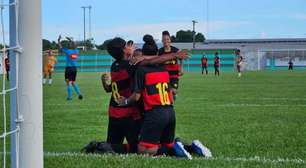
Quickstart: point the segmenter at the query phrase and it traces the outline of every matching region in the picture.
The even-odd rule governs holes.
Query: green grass
[[[177,123],[176,135],[188,143],[195,139],[199,139],[209,147],[216,159],[210,160],[205,160],[198,158],[192,161],[172,158],[155,158],[139,156],[115,156],[105,155],[101,156],[91,155],[73,155],[69,152],[79,153],[80,149],[92,139],[105,140],[108,119],[107,110],[110,95],[108,95],[102,90],[98,73],[79,73],[78,82],[84,95],[84,100],[80,101],[75,98],[70,102],[65,101],[66,92],[63,74],[55,74],[53,86],[44,85],[44,152],[70,153],[66,156],[55,156],[49,153],[45,155],[44,163],[46,168],[61,167],[159,167],[269,167],[305,167],[306,147],[306,80],[305,71],[288,72],[284,71],[263,71],[261,72],[246,72],[240,79],[233,73],[223,73],[219,78],[212,75],[204,76],[194,73],[188,73],[181,79],[178,99],[175,104]],[[301,162],[291,161],[294,159],[305,159]],[[276,161],[280,159],[290,159],[285,162]]]

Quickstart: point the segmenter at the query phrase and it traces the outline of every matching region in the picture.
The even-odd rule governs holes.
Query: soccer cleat
[[[198,140],[194,140],[191,145],[191,146],[195,153],[196,153],[201,156],[203,156],[207,158],[213,157],[212,156],[211,151],[206,147]]]
[[[68,96],[66,100],[69,101],[71,101],[73,99],[69,97]]]
[[[111,146],[112,145],[106,142],[99,142],[95,151],[95,153],[103,154],[107,153],[105,154],[113,154],[115,153]]]
[[[81,152],[88,153],[95,153],[93,152],[97,149],[98,143],[97,141],[92,141],[82,149],[81,148]]]
[[[184,149],[184,144],[183,146],[182,142],[178,141],[176,141],[173,146],[173,148],[175,152],[176,156],[181,157],[185,157],[189,159],[190,160],[192,160],[192,157],[190,153]]]
[[[43,79],[43,83],[45,86],[46,83],[46,79]]]
[[[78,97],[79,100],[82,100],[83,98],[82,94],[81,96],[80,94]]]

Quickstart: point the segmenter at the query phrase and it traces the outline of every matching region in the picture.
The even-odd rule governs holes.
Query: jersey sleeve
[[[128,64],[128,69],[127,70],[130,77],[133,78],[135,76],[135,72],[136,72],[138,66],[136,65],[132,65]]]
[[[172,53],[176,53],[180,50],[177,48],[172,46],[172,47],[171,51],[172,49]]]
[[[139,93],[141,93],[144,88],[144,81],[145,83],[144,76],[145,74],[143,69],[142,68],[138,68],[135,73],[135,78],[134,78],[135,80],[133,84],[134,86],[134,92]]]
[[[164,48],[160,48],[158,51],[158,54],[159,56],[164,54]]]
[[[66,48],[62,48],[61,51],[62,53],[67,54],[68,53],[68,49]]]

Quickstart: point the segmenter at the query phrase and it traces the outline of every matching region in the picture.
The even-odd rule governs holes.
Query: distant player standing
[[[176,98],[177,92],[179,85],[179,76],[182,76],[183,74],[183,62],[184,61],[180,60],[180,64],[178,64],[178,59],[174,59],[170,61],[169,61],[164,64],[164,68],[169,72],[170,78],[170,84],[171,92],[172,92],[174,96],[174,100]],[[172,53],[176,53],[180,50],[178,48],[171,46],[171,42],[170,33],[167,31],[163,31],[162,33],[162,37],[163,47],[158,50],[158,55],[168,54]]]
[[[292,59],[290,59],[288,64],[289,64],[288,70],[291,70],[292,72],[293,68],[293,63]]]
[[[238,74],[238,77],[241,77],[242,73],[241,75],[241,69],[243,58],[240,53],[240,50],[239,49],[235,51],[236,59],[236,66]]]
[[[7,52],[7,57],[5,59],[5,63],[6,77],[9,82],[9,77],[10,67],[9,54],[9,52]]]
[[[69,42],[69,49],[67,48],[63,48],[61,44],[61,36],[59,36],[58,41],[59,50],[65,54],[66,56],[65,78],[65,80],[67,85],[67,89],[68,95],[67,100],[72,100],[72,87],[73,87],[77,94],[79,99],[83,99],[83,97],[80,91],[79,87],[76,82],[77,70],[77,60],[79,52],[71,38],[67,37],[66,38]]]
[[[220,75],[220,69],[219,71],[220,65],[220,59],[218,55],[220,54],[217,52],[216,51],[214,59],[214,63],[215,75],[219,75],[218,76]]]
[[[208,60],[205,55],[204,53],[201,59],[202,71],[202,76],[204,73],[204,69],[207,76],[208,73],[208,68],[207,70],[208,66]]]
[[[43,84],[46,84],[47,79],[47,75],[49,77],[49,81],[48,84],[51,85],[52,83],[52,74],[54,70],[54,67],[57,61],[56,57],[53,55],[51,50],[50,49],[47,53],[46,60],[45,58],[44,71],[44,75]]]

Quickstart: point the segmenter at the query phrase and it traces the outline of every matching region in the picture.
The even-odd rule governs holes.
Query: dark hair
[[[240,52],[240,49],[237,49],[236,52]]]
[[[107,45],[107,50],[108,52],[114,59],[119,60],[123,59],[124,55],[124,49],[126,45],[126,41],[121,38],[117,38],[119,37],[112,39]]]
[[[142,49],[137,48],[134,52],[142,52]]]
[[[169,36],[170,38],[170,33],[167,31],[163,31],[162,34],[164,36]]]
[[[215,51],[215,55],[218,55],[220,53],[216,52]]]
[[[127,43],[127,45],[133,45],[135,43],[131,40],[130,39]]]
[[[145,35],[143,38],[143,40],[145,43],[143,46],[142,51],[144,55],[156,55],[158,51],[158,48],[155,41],[154,40],[153,36],[149,35]]]

